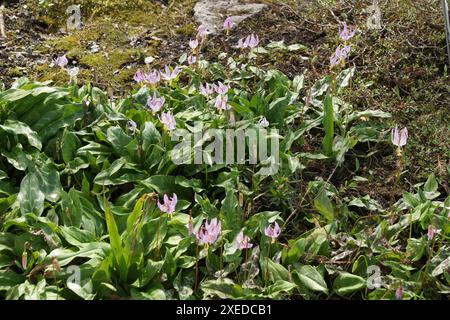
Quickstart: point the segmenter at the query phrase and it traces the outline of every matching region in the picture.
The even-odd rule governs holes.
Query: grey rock
[[[268,6],[264,4],[254,3],[247,3],[241,0],[199,0],[194,7],[194,18],[198,24],[203,24],[208,30],[210,34],[217,34],[223,30],[223,22],[227,17],[231,16],[236,25],[248,18],[258,13]]]

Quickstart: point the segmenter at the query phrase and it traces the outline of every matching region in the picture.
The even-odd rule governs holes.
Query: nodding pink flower
[[[396,125],[395,127],[391,132],[391,140],[394,145],[400,148],[401,147],[405,145],[406,145],[408,136],[408,131],[406,127],[401,130],[400,135],[398,129],[398,128]]]
[[[134,80],[138,83],[144,82],[146,80],[146,76],[144,72],[140,69],[138,70],[137,71],[134,76]]]
[[[187,60],[189,65],[195,64],[197,61],[197,57],[194,55],[189,55]]]
[[[175,211],[175,209],[177,202],[177,196],[174,192],[172,199],[171,197],[170,200],[166,193],[163,197],[164,203],[160,203],[158,200],[158,206],[161,211],[170,215],[171,217]]]
[[[330,57],[330,63],[331,67],[337,66],[338,65],[347,59],[349,55],[351,50],[351,46],[350,45],[346,46],[343,46],[343,48],[340,44],[336,49],[335,53]]]
[[[65,55],[61,56],[60,56],[53,60],[54,65],[58,66],[62,68],[63,68],[68,65],[68,60]]]
[[[160,72],[162,78],[167,81],[170,81],[176,78],[177,76],[181,71],[181,70],[177,65],[173,71],[170,70],[169,66],[165,65],[165,70]]]
[[[401,283],[400,285],[396,290],[395,295],[397,300],[402,300],[403,298],[403,287]]]
[[[208,97],[214,93],[214,86],[211,85],[207,83],[205,85],[201,84],[199,88],[200,92],[203,96]]]
[[[196,39],[192,40],[190,40],[189,43],[189,47],[193,50],[197,49],[197,48],[199,44],[198,40]]]
[[[147,101],[147,105],[153,112],[157,112],[160,111],[163,106],[165,102],[165,100],[164,96],[157,98],[156,93],[154,92],[152,97],[150,96]]]
[[[206,27],[207,26],[201,25],[198,28],[198,32],[197,37],[200,38],[201,41],[204,41],[206,38],[208,34],[208,31]]]
[[[428,230],[427,237],[428,235],[428,240],[431,241],[433,240],[437,232],[436,228],[434,228],[431,224],[428,226]]]
[[[252,248],[253,244],[249,243],[250,239],[249,237],[244,235],[243,231],[241,230],[239,234],[237,235],[236,240],[236,245],[237,249],[241,250],[246,249]]]
[[[214,244],[217,240],[221,232],[221,222],[216,218],[215,218],[211,220],[211,223],[208,223],[208,221],[206,221],[204,226],[200,227],[200,229],[197,233],[197,241],[198,239],[200,245],[210,245]]]
[[[237,46],[237,48],[243,49],[248,48],[254,48],[258,46],[259,42],[259,38],[257,35],[251,34],[244,39],[244,38],[239,39]]]
[[[342,40],[347,41],[351,39],[355,34],[356,33],[356,29],[354,28],[348,27],[346,23],[344,23],[344,27],[342,31],[341,32],[341,28],[339,25],[339,33]]]
[[[275,221],[274,226],[275,227],[269,226],[266,228],[265,229],[265,235],[268,237],[272,238],[272,242],[276,242],[275,241],[279,236],[281,232],[281,229],[277,222],[276,223]]]
[[[231,108],[231,107],[228,103],[228,96],[218,95],[215,102],[215,106],[219,111],[224,110],[230,110]]]
[[[228,92],[229,88],[228,86],[219,81],[217,85],[214,85],[214,88],[217,93],[221,95],[225,95]]]
[[[128,130],[129,130],[131,134],[135,134],[135,133],[137,129],[137,125],[135,121],[131,120],[129,120],[127,124]]]
[[[176,126],[176,122],[174,117],[171,113],[170,111],[166,112],[168,113],[162,112],[161,117],[158,116],[160,120],[164,125],[167,130],[170,131],[174,130]]]
[[[259,43],[259,39],[258,35],[251,34],[249,37],[250,37],[248,42],[248,46],[251,48],[253,48],[257,47]]]
[[[151,85],[153,85],[157,84],[160,80],[160,74],[157,69],[156,71],[155,68],[152,72],[145,74],[145,81]]]
[[[223,24],[224,29],[228,32],[235,26],[235,24],[232,18],[231,17],[227,17],[224,22],[224,26]]]

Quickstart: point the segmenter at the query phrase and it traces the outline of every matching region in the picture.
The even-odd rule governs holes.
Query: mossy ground
[[[131,4],[127,6],[114,7],[109,13],[102,9],[100,3],[97,10],[89,10],[82,18],[83,27],[78,30],[67,30],[67,34],[58,33],[40,45],[40,51],[44,54],[56,56],[64,53],[69,59],[71,66],[79,66],[81,70],[78,79],[82,82],[90,82],[102,88],[108,88],[117,93],[123,93],[130,88],[133,76],[137,69],[144,65],[144,61],[147,56],[160,56],[161,47],[165,45],[172,37],[189,37],[195,34],[196,27],[188,16],[196,1],[176,1],[168,7],[164,7],[152,1],[142,1],[140,5]],[[32,72],[32,76],[40,80],[52,80],[59,85],[68,80],[68,75],[48,65],[37,65]],[[38,19],[45,19],[51,29],[64,28],[65,18],[51,17],[44,11],[38,14]],[[93,46],[98,46],[98,50],[92,50]]]

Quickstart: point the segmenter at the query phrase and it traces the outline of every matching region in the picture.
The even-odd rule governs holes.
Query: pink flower
[[[265,235],[270,238],[272,238],[272,242],[276,242],[275,241],[279,236],[281,232],[281,228],[279,226],[277,222],[276,223],[275,221],[274,226],[275,227],[269,226],[265,229]]]
[[[168,113],[162,112],[161,117],[158,116],[160,120],[164,125],[167,130],[170,131],[174,130],[176,127],[176,122],[174,117],[171,113],[170,111],[166,112]]]
[[[235,25],[235,24],[232,18],[231,17],[227,17],[224,22],[223,28],[224,26],[224,28],[227,32],[231,30]]]
[[[197,49],[197,48],[199,44],[198,40],[196,39],[192,40],[190,40],[189,43],[189,47],[193,50]]]
[[[160,73],[156,70],[154,69],[152,72],[145,74],[145,81],[151,85],[155,85],[156,84],[160,81]]]
[[[402,300],[403,296],[403,287],[400,283],[400,285],[396,290],[395,295],[397,300]]]
[[[55,65],[60,67],[63,68],[68,65],[68,60],[65,55],[61,56],[60,56],[53,60],[53,62]]]
[[[406,145],[408,136],[408,131],[406,127],[401,130],[400,135],[399,133],[397,125],[391,132],[391,140],[394,145],[400,148],[401,147],[405,145]]]
[[[431,241],[434,239],[435,235],[437,232],[436,228],[434,228],[431,224],[428,226],[428,230],[427,237],[428,235],[428,240]]]
[[[138,70],[137,71],[134,76],[134,79],[137,83],[144,82],[146,78],[145,75],[145,73],[141,70],[140,69]]]
[[[169,66],[165,65],[165,70],[160,72],[162,78],[167,81],[170,81],[176,78],[177,76],[181,71],[181,70],[177,65],[173,71],[170,70]]]
[[[205,85],[201,84],[199,88],[200,92],[203,96],[208,97],[212,94],[214,93],[214,87],[211,85],[207,83]]]
[[[163,198],[164,199],[164,203],[160,203],[158,200],[158,206],[161,211],[170,215],[171,217],[175,211],[175,209],[177,202],[177,195],[174,193],[172,198],[170,200],[166,193]]]
[[[228,96],[218,95],[216,99],[215,106],[218,110],[230,110],[231,108],[231,107],[228,103]]]
[[[214,85],[214,88],[217,93],[221,95],[225,95],[228,92],[229,88],[228,86],[223,84],[223,83],[219,81],[217,85]]]
[[[189,65],[195,64],[197,61],[197,60],[196,56],[192,55],[189,55],[187,60]]]
[[[346,46],[343,46],[343,48],[340,44],[336,49],[335,53],[330,57],[330,63],[331,67],[337,66],[338,65],[347,59],[349,55],[351,50],[351,46],[350,45]]]
[[[155,91],[153,94],[153,97],[150,96],[147,101],[147,105],[153,112],[157,112],[160,111],[163,106],[165,102],[165,99],[163,95],[161,98],[157,98]]]
[[[198,28],[198,32],[197,37],[201,39],[201,41],[204,41],[206,38],[208,34],[208,32],[206,26],[202,25],[201,24]]]
[[[339,33],[342,40],[347,41],[351,39],[355,34],[356,33],[356,29],[354,28],[348,27],[346,23],[344,23],[344,27],[342,31],[341,32],[341,28],[339,25]]]
[[[200,245],[210,245],[214,244],[217,240],[221,232],[221,222],[216,218],[215,218],[211,220],[211,223],[205,222],[205,225],[200,228],[196,235]]]
[[[237,46],[237,48],[243,49],[248,48],[254,48],[258,46],[259,42],[259,38],[257,35],[251,34],[244,39],[244,38],[239,39]]]
[[[250,34],[252,35],[248,37],[250,37],[248,42],[248,46],[251,48],[253,48],[257,47],[259,43],[259,39],[258,35]]]
[[[237,235],[236,240],[236,247],[240,250],[252,248],[253,244],[249,243],[250,239],[249,237],[244,235],[243,231],[241,230],[239,234]]]

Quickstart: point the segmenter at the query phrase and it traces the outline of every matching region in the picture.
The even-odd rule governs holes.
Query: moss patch
[[[98,4],[98,13],[91,12],[90,19],[83,19],[83,29],[72,31],[69,35],[58,36],[48,40],[41,45],[40,50],[43,54],[57,55],[66,54],[70,61],[70,66],[79,66],[82,70],[78,77],[80,81],[88,81],[103,88],[109,87],[120,92],[126,91],[133,82],[132,77],[136,70],[144,65],[144,58],[149,55],[158,55],[165,43],[174,41],[174,36],[185,39],[193,36],[196,31],[196,26],[192,20],[191,12],[195,2],[194,0],[175,1],[167,9],[153,2],[145,1],[137,5],[133,4],[120,6],[106,14],[100,15],[102,4],[106,9],[111,3]],[[58,83],[63,83],[69,77],[47,66],[37,65],[32,72],[32,76],[40,80],[52,80]],[[95,44],[99,47],[97,52],[91,50]],[[90,3],[95,0],[85,0]]]

